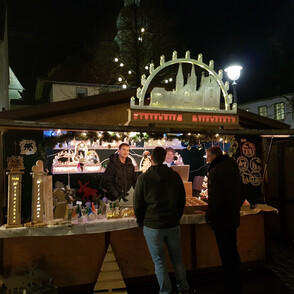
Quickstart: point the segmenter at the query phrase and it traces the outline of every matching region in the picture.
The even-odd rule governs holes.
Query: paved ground
[[[284,285],[294,292],[294,242],[292,241],[291,243],[275,242],[273,243],[271,256],[272,254],[272,260],[267,266],[266,264],[266,268],[270,270],[277,275]]]
[[[243,285],[242,294],[294,294],[294,243],[284,243],[275,241],[272,244],[271,248],[272,252],[272,258],[270,262],[263,266],[249,268],[247,267],[243,269]],[[224,293],[222,275],[221,271],[212,272],[192,275],[193,274],[188,273],[188,279],[191,287],[197,291],[197,294],[219,294]],[[158,286],[154,275],[147,280],[125,281],[126,282],[128,294],[158,294]],[[74,288],[73,291],[67,292],[58,291],[59,294],[93,294],[93,292],[88,292]]]
[[[259,294],[272,294],[276,293],[281,294],[289,294],[294,293],[294,291],[287,287],[277,275],[272,271],[263,267],[261,268],[256,268],[244,271],[244,283],[242,293]],[[222,278],[221,272],[213,273],[202,275],[189,276],[189,282],[191,287],[196,290],[198,294],[219,294],[224,293]],[[158,289],[156,281],[153,280],[148,282],[135,284],[136,285],[128,285],[128,294],[141,294],[145,293],[152,294],[158,293]]]
[[[274,242],[272,246],[272,261],[264,266],[243,269],[243,285],[242,294],[277,294],[294,294],[294,243],[288,244],[278,242]],[[222,273],[218,271],[216,272],[203,274],[191,275],[188,276],[189,282],[193,289],[196,289],[198,294],[217,294],[224,293],[222,277]],[[153,294],[158,293],[158,287],[155,278],[144,282],[137,282],[136,284],[130,283],[127,284],[128,294],[148,294]]]

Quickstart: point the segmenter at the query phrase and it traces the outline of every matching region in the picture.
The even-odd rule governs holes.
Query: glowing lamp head
[[[225,69],[225,71],[227,74],[229,78],[229,79],[234,81],[238,79],[239,79],[240,75],[240,71],[242,70],[242,67],[237,65],[233,65],[235,66],[231,66]]]

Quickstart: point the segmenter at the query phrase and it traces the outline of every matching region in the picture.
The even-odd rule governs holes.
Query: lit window
[[[86,88],[76,88],[76,96],[77,98],[81,98],[87,96],[88,96],[88,89]]]
[[[274,105],[275,113],[275,119],[278,120],[284,120],[285,116],[285,111],[284,104],[283,102],[281,103],[277,103]]]
[[[267,115],[267,106],[259,106],[258,109],[258,114],[261,116],[267,117],[268,113]]]

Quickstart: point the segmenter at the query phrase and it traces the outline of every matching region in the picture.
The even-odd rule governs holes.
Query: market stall
[[[137,89],[99,95],[81,99],[31,107],[25,111],[15,110],[0,113],[1,137],[0,141],[1,153],[2,209],[7,216],[0,230],[2,274],[8,276],[11,269],[29,266],[34,262],[42,262],[49,271],[57,287],[66,288],[72,286],[94,289],[109,243],[112,248],[124,280],[154,275],[153,265],[141,229],[137,227],[134,217],[120,213],[118,217],[99,210],[99,203],[84,205],[98,190],[101,175],[104,170],[103,161],[116,150],[119,143],[127,141],[140,157],[133,159],[138,172],[144,172],[144,161],[155,146],[173,146],[186,164],[192,165],[191,157],[200,159],[194,169],[205,173],[204,150],[212,144],[220,144],[224,150],[237,160],[242,176],[245,198],[253,205],[245,205],[242,210],[241,225],[238,231],[238,245],[243,263],[260,262],[267,259],[266,215],[277,211],[273,208],[258,204],[264,197],[262,188],[265,178],[264,162],[268,147],[265,140],[259,135],[291,134],[287,125],[239,110],[228,92],[230,84],[222,82],[222,71],[215,73],[213,60],[208,65],[204,63],[201,53],[195,61],[187,51],[185,58],[178,58],[175,52],[171,61],[161,58],[160,67],[150,66],[150,77],[142,77],[142,87]],[[183,253],[187,270],[193,271],[218,267],[220,263],[214,238],[212,232],[204,220],[205,202],[193,203],[192,180],[190,176],[185,187],[188,194],[186,212],[181,221]],[[170,91],[152,86],[153,78],[167,67],[178,65],[174,90]],[[67,206],[73,189],[81,198],[84,211],[77,211],[79,205]],[[61,220],[51,213],[58,206],[61,215],[65,211]],[[195,71],[196,67],[204,70],[199,83]],[[185,84],[184,73],[189,66],[189,77]],[[73,209],[79,216],[70,218]],[[58,200],[54,203],[54,192]],[[227,144],[231,147],[225,150]]]
[[[151,259],[141,229],[137,227],[134,217],[109,220],[98,220],[82,224],[73,223],[70,227],[66,224],[36,228],[23,228],[7,229],[3,227],[0,230],[4,255],[2,265],[4,275],[13,267],[23,268],[41,260],[45,264],[55,281],[55,285],[61,288],[73,286],[94,287],[105,256],[108,244],[110,244],[124,279],[131,279],[153,275],[154,271]],[[182,242],[185,265],[189,271],[202,270],[217,267],[221,265],[213,234],[204,219],[204,215],[199,213],[184,215],[181,221]],[[247,263],[263,262],[266,258],[265,213],[275,213],[275,208],[259,205],[253,210],[246,208],[242,211],[241,225],[238,231],[238,245],[242,262]],[[169,269],[173,270],[170,262]]]

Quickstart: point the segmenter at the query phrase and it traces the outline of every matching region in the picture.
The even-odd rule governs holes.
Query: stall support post
[[[2,130],[0,130],[0,225],[2,225],[4,220],[4,217],[3,210],[5,206],[6,193],[5,192],[5,178],[4,159],[4,131]]]
[[[267,142],[268,144],[267,138],[263,138],[261,139],[262,153],[262,161],[264,164],[263,174],[262,179],[262,184],[261,182],[263,196],[264,204],[268,198],[268,176],[267,171],[268,163],[270,156],[272,148],[273,138],[271,138],[269,146],[268,146]]]
[[[5,179],[4,160],[4,131],[2,130],[0,130],[0,225],[4,224],[3,223],[4,217],[3,213],[4,205],[6,197],[5,190]],[[0,240],[0,271],[2,274],[3,270],[3,255],[4,257],[3,245],[4,241],[2,237]]]

